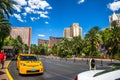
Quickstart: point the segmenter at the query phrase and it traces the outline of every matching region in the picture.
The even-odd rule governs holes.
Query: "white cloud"
[[[52,7],[50,6],[48,7],[46,8],[48,9],[52,9]]]
[[[40,19],[39,17],[35,18],[37,17],[31,17],[30,19],[33,21]]]
[[[18,16],[20,17],[24,17],[25,20],[29,14],[30,17],[31,15],[34,17],[29,18],[33,21],[39,19],[41,18],[39,17],[45,18],[49,18],[47,10],[53,9],[52,8],[49,3],[45,0],[13,0],[18,3],[15,5],[14,4],[14,8],[17,12],[17,14],[23,14]],[[21,21],[22,21],[22,19],[20,20],[20,18],[17,18]],[[38,16],[35,18],[35,17],[37,14]]]
[[[86,1],[84,0],[79,0],[78,3],[79,4],[84,3]]]
[[[120,1],[116,1],[116,0],[112,3],[110,3],[106,6],[111,10],[114,11],[118,11],[120,8]]]
[[[49,2],[48,4],[45,0],[28,0],[28,5],[33,9],[42,9],[43,10],[48,9],[52,9],[50,5],[49,6]],[[48,7],[48,8],[47,9],[47,7]]]
[[[47,16],[48,12],[46,10],[45,12],[41,11],[35,11],[37,12],[33,12],[40,15],[40,17],[45,18],[49,18],[49,16]]]
[[[33,21],[34,21],[34,17],[29,18]]]
[[[33,9],[39,9],[39,5],[37,4],[39,4],[39,0],[36,0],[32,1],[34,0],[29,0],[28,3],[29,7],[31,7]]]
[[[29,7],[25,7],[24,10],[25,8],[26,13],[31,13],[35,11],[33,9]]]
[[[15,0],[13,1],[17,2],[17,4],[21,5],[19,6],[23,6],[27,5],[27,1],[25,0]]]
[[[27,1],[25,0],[13,0],[18,4],[14,5],[13,4],[13,8],[18,12],[21,12],[22,6],[26,6],[27,5]]]
[[[13,7],[17,12],[21,12],[21,8],[23,8],[19,5],[13,5]]]
[[[48,7],[49,7],[49,4],[45,1],[41,1],[39,4],[41,5],[41,9],[43,9],[43,10]]]
[[[20,14],[14,14],[12,15],[18,19],[16,20],[19,20],[20,22],[24,22],[26,21],[22,20]]]
[[[44,37],[46,36],[42,34],[38,34],[38,36],[43,37]]]
[[[45,24],[49,24],[50,23],[46,21]]]
[[[24,16],[26,16],[28,14],[25,12],[21,14]]]
[[[40,17],[45,18],[50,18],[48,16],[42,13],[41,12]]]

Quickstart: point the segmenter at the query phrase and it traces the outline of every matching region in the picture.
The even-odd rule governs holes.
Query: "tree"
[[[6,14],[9,19],[9,15],[12,14],[13,6],[13,4],[15,4],[14,0],[0,0],[0,50],[2,48],[4,40],[8,35],[9,37],[10,31],[10,27],[11,29],[10,25],[9,20],[6,19]]]
[[[84,41],[82,43],[83,47],[82,45],[83,49],[82,47],[82,53],[83,53],[87,56],[89,56],[90,48],[88,41],[85,39],[81,40]]]
[[[21,37],[19,36],[18,35],[16,39],[15,37],[15,39],[10,36],[9,35],[6,39],[5,37],[4,44],[6,46],[13,46],[15,50],[16,55],[17,54],[21,52],[27,53],[29,49],[30,48],[26,45],[28,44],[24,44]]]
[[[60,57],[66,57],[70,52],[70,41],[67,40],[69,39],[63,38],[58,45],[59,47],[57,48],[61,48],[59,50],[59,52],[62,52],[57,54],[60,55]]]
[[[13,5],[17,3],[13,0],[0,0],[0,14],[4,15],[8,15],[7,16],[9,19],[9,15],[13,13]]]
[[[87,42],[88,45],[89,43],[88,48],[90,48],[89,55],[90,57],[94,55],[95,55],[95,54],[97,51],[98,46],[101,44],[101,38],[99,34],[99,28],[100,27],[97,26],[93,27],[93,28],[89,30],[88,34],[85,35],[85,38]]]
[[[120,52],[120,26],[116,23],[118,22],[114,21],[111,23],[112,28],[110,29],[106,29],[103,31],[101,31],[100,35],[101,33],[102,37],[103,42],[102,46],[105,47],[106,51],[107,49],[107,54],[108,54],[112,57],[110,58],[115,57],[113,56],[117,54],[118,56]]]
[[[24,54],[25,53],[29,53],[29,48],[27,44],[23,44],[22,46]]]
[[[0,14],[0,50],[2,48],[3,44],[5,38],[10,35],[10,31],[11,27],[9,21],[10,20],[5,19],[5,18],[2,14],[1,12]]]
[[[111,37],[112,33],[113,32],[109,29],[104,29],[106,30],[102,30],[100,33],[102,41],[101,48],[103,51],[101,52],[105,53],[109,52],[109,48],[111,44],[112,35]]]
[[[110,41],[111,45],[111,49],[113,49],[111,51],[114,57],[115,54],[120,52],[120,27],[116,27],[110,30],[112,30],[111,41],[110,39],[111,43]]]
[[[52,51],[53,55],[57,55],[57,45],[54,44],[52,48]]]
[[[46,55],[47,54],[47,50],[48,50],[47,46],[43,46],[41,43],[39,46],[38,44],[38,54],[42,55]]]
[[[23,42],[21,37],[19,36],[17,36],[17,37],[14,41],[13,47],[14,45],[15,49],[16,54],[22,52],[23,52]]]
[[[4,42],[4,46],[13,46],[14,44],[15,38],[14,40],[11,36],[7,36],[9,37],[5,38]]]
[[[72,51],[73,55],[82,55],[80,53],[82,52],[83,46],[83,41],[81,37],[82,36],[75,36],[77,37],[73,37],[72,41],[71,39],[72,46],[71,44],[72,48]]]

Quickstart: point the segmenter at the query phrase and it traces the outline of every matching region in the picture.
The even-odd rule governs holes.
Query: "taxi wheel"
[[[18,71],[19,75],[22,75],[20,72],[19,68]]]
[[[18,67],[15,68],[18,70]]]
[[[40,75],[43,75],[45,73],[40,73]]]

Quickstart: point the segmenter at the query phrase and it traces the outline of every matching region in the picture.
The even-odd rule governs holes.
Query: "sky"
[[[69,27],[74,23],[79,23],[79,27],[80,25],[82,28],[82,37],[84,37],[87,32],[92,28],[95,26],[99,26],[101,28],[99,29],[105,28],[109,26],[109,19],[108,17],[114,13],[112,12],[119,13],[120,13],[120,0],[14,0],[18,3],[15,5],[13,5],[14,9],[14,12],[12,16],[11,14],[10,21],[12,26],[15,27],[31,27],[32,29],[32,35],[31,44],[38,44],[38,39],[42,39],[49,40],[50,35],[51,36],[56,37],[63,37],[63,34],[64,28],[68,28]]]

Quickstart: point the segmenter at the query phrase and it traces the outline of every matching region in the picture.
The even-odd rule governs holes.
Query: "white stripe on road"
[[[45,71],[54,75],[60,76],[67,79],[68,80],[74,80],[72,78],[65,76],[62,75],[54,72],[48,72],[47,70]]]

